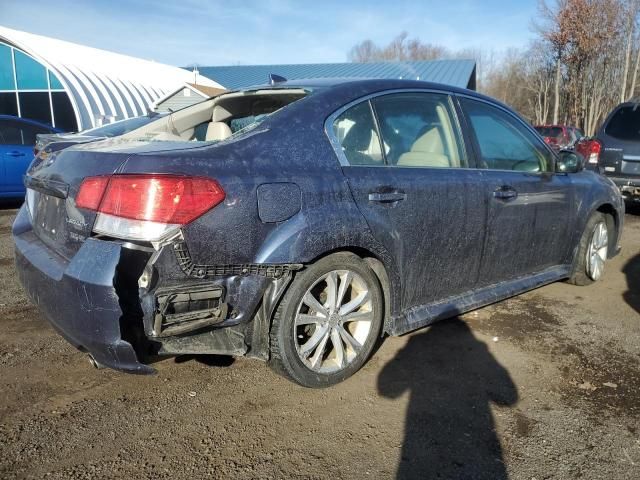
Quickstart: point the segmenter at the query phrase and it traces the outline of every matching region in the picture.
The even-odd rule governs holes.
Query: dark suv
[[[474,92],[430,83],[402,80],[300,81],[234,91],[170,114],[135,131],[113,139],[76,146],[36,158],[26,176],[27,199],[13,226],[18,275],[26,291],[58,331],[100,365],[136,373],[154,372],[145,361],[148,355],[205,354],[243,355],[268,361],[277,371],[308,387],[326,386],[345,379],[364,364],[382,334],[399,335],[559,279],[582,285],[601,279],[605,261],[617,253],[625,208],[615,186],[606,178],[582,169],[582,158],[574,152],[554,152],[526,122],[504,105]]]
[[[620,105],[613,110],[604,122],[594,139],[582,142],[577,149],[588,159],[589,165],[597,168],[601,173],[610,178],[619,188],[626,201],[640,201],[640,102],[628,102]]]

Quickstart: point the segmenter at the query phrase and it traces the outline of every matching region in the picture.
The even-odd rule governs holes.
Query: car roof
[[[296,88],[314,90],[330,95],[332,91],[345,93],[351,90],[359,96],[364,96],[386,90],[418,89],[437,90],[479,98],[501,106],[511,111],[514,109],[494,98],[481,94],[476,91],[439,83],[405,79],[356,78],[318,78],[314,79],[302,79],[288,80],[271,84],[258,85],[240,89],[235,91],[245,91],[275,89],[289,89]]]
[[[399,79],[359,78],[345,78],[338,77],[334,78],[325,78],[303,79],[288,80],[271,84],[258,85],[241,89],[238,91],[249,90],[253,90],[257,88],[266,89],[298,88],[321,89],[329,89],[348,86],[362,88],[370,87],[376,90],[392,89],[413,88],[446,90],[448,91],[483,96],[474,91],[443,84],[415,80]]]

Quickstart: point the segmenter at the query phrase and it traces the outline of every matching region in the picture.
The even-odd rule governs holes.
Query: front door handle
[[[16,157],[25,156],[25,153],[17,151],[10,151],[5,154],[12,157]]]
[[[368,199],[373,202],[388,203],[392,203],[401,201],[406,200],[407,194],[400,191],[394,192],[375,192],[369,193]]]
[[[505,200],[516,198],[518,195],[517,191],[513,187],[507,186],[503,186],[493,191],[493,196],[498,199]]]

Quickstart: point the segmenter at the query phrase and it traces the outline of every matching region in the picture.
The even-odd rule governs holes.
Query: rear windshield
[[[545,137],[558,138],[562,137],[563,133],[562,128],[558,127],[537,126],[535,129],[541,136]]]
[[[622,140],[640,141],[640,106],[627,106],[619,109],[611,118],[605,128],[605,133],[610,136]]]

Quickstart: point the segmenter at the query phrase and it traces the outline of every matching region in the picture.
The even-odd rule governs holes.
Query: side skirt
[[[409,332],[429,325],[441,320],[479,308],[559,280],[569,278],[571,266],[567,265],[550,268],[536,274],[507,281],[492,285],[461,295],[450,297],[442,301],[410,308],[401,315],[391,322],[391,327],[388,333],[394,336],[402,335]]]

